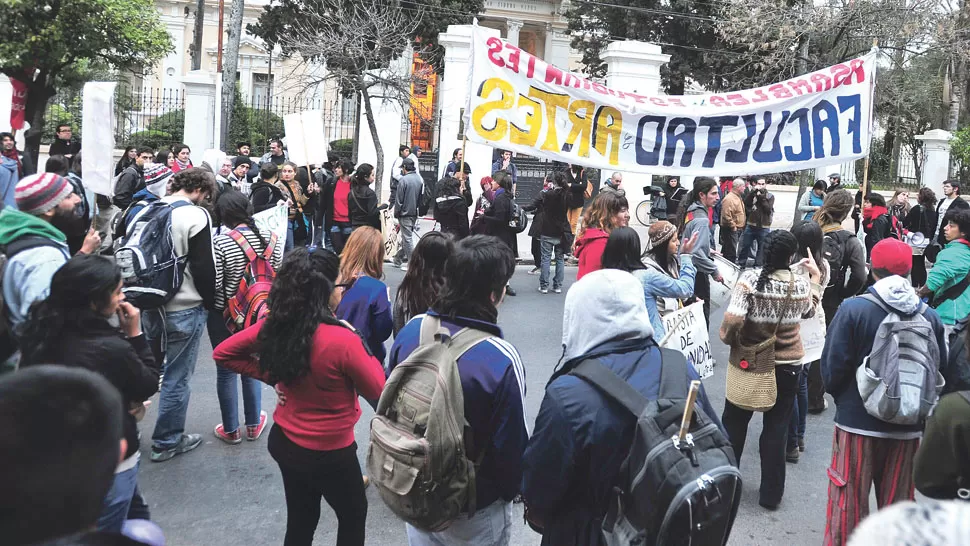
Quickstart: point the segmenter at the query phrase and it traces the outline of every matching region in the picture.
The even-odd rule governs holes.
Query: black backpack
[[[585,360],[569,373],[582,379],[638,417],[632,444],[621,466],[603,522],[602,530],[606,545],[681,545],[696,544],[708,546],[726,544],[736,515],[741,495],[742,480],[730,442],[699,406],[695,407],[685,442],[681,445],[678,436],[689,387],[686,372],[687,363],[683,353],[661,348],[662,364],[658,400],[649,400],[596,359]]]
[[[845,287],[846,275],[848,268],[845,258],[845,246],[853,235],[845,230],[834,231],[823,235],[822,254],[829,266],[830,276],[829,283],[824,289],[823,298],[831,293],[831,297],[841,297]]]

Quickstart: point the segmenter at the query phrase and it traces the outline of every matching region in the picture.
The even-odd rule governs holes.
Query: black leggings
[[[360,546],[364,545],[367,504],[361,471],[356,454],[356,442],[345,448],[329,451],[317,451],[304,448],[292,442],[278,425],[274,425],[269,433],[268,450],[279,466],[282,474],[287,507],[287,525],[284,546],[310,546],[313,542],[313,538],[320,516],[320,502],[322,496],[334,511],[338,521],[337,546]]]

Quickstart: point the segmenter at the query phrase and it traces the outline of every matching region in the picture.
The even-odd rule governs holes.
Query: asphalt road
[[[265,545],[281,544],[285,530],[286,512],[283,490],[278,468],[266,450],[266,434],[259,441],[230,446],[213,437],[212,430],[221,419],[216,393],[216,374],[207,337],[202,344],[192,387],[186,432],[201,433],[205,442],[196,450],[161,464],[148,461],[156,403],[151,406],[141,428],[143,436],[140,487],[150,505],[154,520],[163,528],[170,546]],[[747,451],[741,465],[745,485],[741,505],[729,545],[757,545],[774,544],[793,546],[821,544],[824,529],[827,488],[826,470],[831,454],[833,408],[818,416],[809,416],[806,438],[807,448],[798,464],[789,464],[785,497],[778,512],[769,512],[757,505],[760,470],[757,441],[762,421],[757,415],[751,421]],[[499,325],[521,354],[527,370],[527,419],[531,425],[540,405],[544,387],[562,353],[561,324],[564,295],[538,294],[538,278],[526,274],[528,267],[519,267],[511,283],[520,295],[508,298],[499,310]],[[406,545],[404,526],[383,504],[373,487],[367,490],[369,505],[366,543],[370,545]],[[703,383],[716,410],[723,409],[727,348],[716,338],[723,311],[716,311],[712,318],[712,350],[718,363],[714,375]],[[314,542],[323,545],[336,543],[336,518],[325,504]],[[541,539],[522,522],[520,506],[516,506],[512,545],[538,545]],[[363,467],[369,437],[368,431],[372,410],[363,403],[363,415],[356,428],[359,458]],[[263,409],[272,415],[276,400],[272,388],[263,387]],[[393,292],[403,274],[390,266],[385,274]],[[566,289],[572,284],[577,269],[567,268]]]

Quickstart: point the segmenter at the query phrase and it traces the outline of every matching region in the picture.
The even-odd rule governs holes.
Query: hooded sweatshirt
[[[854,297],[842,303],[827,330],[827,337],[821,358],[821,372],[826,390],[834,397],[837,408],[835,418],[836,426],[852,434],[895,439],[912,439],[920,437],[923,425],[899,425],[886,422],[869,415],[863,404],[856,379],[856,373],[864,358],[870,354],[878,327],[887,314],[881,307],[860,297]],[[891,276],[877,281],[868,291],[902,316],[910,316],[917,312],[921,302],[908,279],[898,276]],[[932,308],[927,307],[923,315],[933,326],[940,352],[940,371],[946,376],[947,350],[943,326],[939,316]]]
[[[577,364],[588,358],[596,358],[648,399],[658,398],[662,361],[647,314],[640,283],[632,274],[618,270],[600,270],[589,274],[573,286],[567,294],[563,318],[564,365],[553,376],[546,388],[532,436],[524,454],[522,489],[529,517],[544,525],[542,544],[560,546],[604,544],[600,527],[622,462],[628,453],[637,417],[621,406],[604,396],[583,380],[568,374]],[[697,406],[720,427],[717,416],[702,387]],[[690,380],[699,378],[694,368],[686,364],[684,372]]]
[[[682,240],[688,240],[697,232],[698,239],[691,253],[693,257],[693,263],[697,270],[698,274],[712,274],[717,272],[717,268],[711,256],[711,231],[712,221],[707,208],[698,201],[691,204],[688,209],[683,232],[681,236]]]
[[[575,253],[579,261],[579,266],[577,280],[581,279],[587,274],[602,268],[602,257],[609,235],[606,231],[596,228],[591,228],[585,230],[582,236],[576,243],[576,249]]]
[[[3,273],[2,285],[4,301],[13,325],[17,326],[25,320],[31,304],[47,297],[53,275],[70,257],[65,235],[51,224],[35,216],[6,207],[0,214],[0,246],[4,246],[24,236],[31,236],[49,239],[51,243],[21,251],[8,261]]]
[[[15,198],[15,187],[19,179],[17,162],[6,157],[0,156],[0,202],[2,202],[2,208],[8,208],[17,209]]]

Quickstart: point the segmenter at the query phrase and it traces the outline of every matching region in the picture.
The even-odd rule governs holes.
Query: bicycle
[[[635,209],[635,217],[643,226],[648,226],[659,218],[652,215],[652,211],[654,204],[659,205],[656,199],[662,199],[663,190],[656,186],[643,186],[644,194],[648,194],[652,197],[649,200],[645,199],[638,204]],[[666,212],[666,202],[664,202],[664,212]]]

